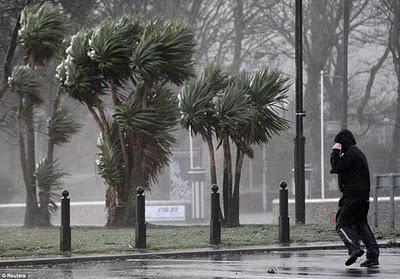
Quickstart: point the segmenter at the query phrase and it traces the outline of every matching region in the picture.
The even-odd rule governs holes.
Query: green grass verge
[[[13,227],[0,228],[0,258],[51,255],[61,254],[59,250],[59,228],[42,228],[32,229]],[[113,253],[134,252],[138,250],[134,248],[134,229],[120,228],[88,227],[72,227],[72,253],[77,254],[100,253]],[[150,250],[163,250],[213,247],[209,242],[209,227],[160,227],[147,229],[147,245]],[[222,228],[222,247],[278,244],[278,225],[247,225],[234,228]],[[322,241],[340,241],[332,225],[297,225],[291,227],[290,233],[292,242],[300,243]],[[395,239],[400,237],[400,229],[391,229],[387,227],[373,228],[377,239]]]

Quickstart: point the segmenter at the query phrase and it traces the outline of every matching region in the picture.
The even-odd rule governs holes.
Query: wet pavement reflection
[[[375,268],[362,268],[358,266],[363,258],[350,267],[344,265],[347,256],[345,251],[338,250],[296,252],[275,252],[255,254],[231,254],[215,255],[208,257],[180,258],[138,259],[98,262],[87,262],[52,265],[26,266],[18,268],[0,269],[0,278],[5,278],[2,274],[24,274],[29,276],[20,278],[129,278],[354,278],[400,278],[400,249],[396,248],[382,249],[380,261],[382,266]]]

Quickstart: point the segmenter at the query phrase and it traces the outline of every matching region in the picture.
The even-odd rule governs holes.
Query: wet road
[[[275,252],[246,255],[234,254],[220,255],[208,257],[188,258],[129,260],[64,264],[49,266],[25,266],[20,268],[0,269],[0,278],[104,278],[216,278],[351,278],[355,277],[362,278],[400,278],[400,248],[381,249],[380,268],[362,268],[358,265],[365,258],[363,257],[350,267],[345,267],[344,262],[347,256],[344,250],[311,251],[287,253],[283,252]],[[3,274],[22,275],[19,277],[8,277]]]

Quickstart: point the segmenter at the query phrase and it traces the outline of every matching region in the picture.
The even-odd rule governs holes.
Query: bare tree
[[[394,128],[392,136],[392,146],[390,152],[388,168],[392,171],[397,171],[399,166],[400,151],[400,147],[397,143],[400,136],[400,2],[393,0],[387,0],[383,1],[385,12],[388,21],[390,25],[388,45],[392,58],[393,65],[397,80],[397,99],[395,105]]]

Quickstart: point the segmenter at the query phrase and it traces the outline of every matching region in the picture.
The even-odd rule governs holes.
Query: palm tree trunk
[[[244,152],[242,151],[238,148],[237,151],[236,159],[235,174],[234,184],[233,197],[233,213],[232,211],[233,219],[233,223],[235,226],[239,226],[240,222],[239,218],[240,208],[240,185],[241,173],[244,160],[245,156]]]
[[[22,127],[22,117],[20,114],[20,112],[22,108],[22,101],[20,98],[20,103],[17,115],[17,122],[16,120],[17,128],[18,139],[20,154],[20,159],[24,182],[25,185],[29,185],[29,181],[27,173],[26,157],[25,146]]]
[[[48,162],[53,162],[54,158],[54,143],[49,137],[48,141],[47,152],[47,156],[46,158]],[[52,115],[54,115],[59,107],[60,103],[61,96],[60,87],[59,89],[54,100],[53,105]]]
[[[105,134],[103,125],[99,117],[94,109],[89,105],[87,105],[89,111],[92,115],[101,132],[104,134]]]
[[[118,125],[118,133],[119,141],[121,149],[122,156],[124,163],[124,180],[123,185],[118,185],[119,187],[109,188],[116,191],[114,194],[117,198],[116,202],[120,200],[124,203],[129,204],[129,199],[130,175],[130,168],[128,153],[127,148],[128,150],[127,142],[124,133]],[[118,100],[117,93],[117,88],[114,80],[110,80],[111,90],[114,107],[120,105],[120,101]],[[115,218],[119,220],[123,220],[124,211],[118,210],[116,211]],[[125,217],[129,220],[130,219],[129,214]],[[129,198],[123,202],[124,197]],[[119,204],[115,204],[115,207],[118,209],[118,205]],[[114,220],[118,223],[120,221]]]
[[[51,225],[50,219],[49,202],[50,202],[49,193],[51,192],[51,188],[49,191],[40,191],[39,194],[39,205],[40,225],[46,227],[52,226]],[[55,145],[53,141],[49,138],[48,140],[47,147],[47,152],[46,161],[52,164],[54,160],[54,151]],[[61,95],[60,88],[59,88],[57,92],[56,96],[53,102],[52,111],[53,116],[56,112],[60,104]]]
[[[138,186],[142,186],[146,188],[148,183],[145,179],[145,172],[143,158],[144,147],[144,143],[143,139],[140,135],[136,135],[132,133],[129,133],[129,142],[131,147],[133,151],[132,153],[133,157],[132,164],[129,171],[129,178],[127,184],[125,196],[126,200],[126,205],[124,215],[124,225],[128,226],[135,224],[136,220],[136,190]],[[146,108],[148,105],[148,95],[153,85],[149,83],[145,83],[143,92],[142,101],[142,108]]]
[[[216,168],[216,164],[215,157],[214,148],[211,136],[207,136],[205,137],[208,145],[209,152],[210,168],[210,172],[211,184],[214,185],[212,184],[218,185],[217,181]],[[223,215],[221,206],[219,209],[219,214],[222,221],[223,219]]]
[[[233,222],[232,217],[232,201],[233,203],[232,196],[232,163],[230,147],[229,136],[225,136],[223,140],[223,144],[224,160],[223,164],[224,168],[223,181],[223,189],[224,209],[224,213],[225,217],[224,220],[224,225],[228,226],[232,226]]]
[[[31,181],[28,175],[28,168],[26,158],[25,145],[22,128],[22,120],[20,114],[17,117],[17,128],[18,138],[20,153],[20,159],[26,193],[26,204],[24,220],[24,226],[31,227],[36,226],[34,221],[35,217],[35,212],[36,210],[34,200],[35,194],[32,190]]]
[[[211,184],[215,184],[217,185],[216,165],[215,158],[214,149],[212,139],[212,137],[207,135],[206,138],[206,139],[208,146],[209,152],[210,168]]]
[[[25,145],[22,133],[21,125],[19,125],[19,139],[21,159],[21,165],[24,175],[25,184],[26,192],[26,207],[24,221],[24,226],[29,227],[36,226],[38,222],[38,203],[36,193],[36,187],[34,174],[35,168],[35,146],[33,116],[33,110],[31,107],[24,119],[25,125],[27,128],[27,151],[25,151]],[[31,102],[27,99],[27,105],[29,106]],[[21,116],[17,117],[21,120]],[[22,98],[21,101],[21,107],[22,105]]]

